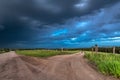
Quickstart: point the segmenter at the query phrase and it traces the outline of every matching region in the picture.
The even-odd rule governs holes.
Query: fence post
[[[115,47],[113,47],[113,54],[115,54]]]
[[[95,45],[95,52],[98,53],[98,45]]]

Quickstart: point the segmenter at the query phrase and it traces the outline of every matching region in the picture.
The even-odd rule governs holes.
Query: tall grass
[[[72,54],[77,52],[79,51],[66,51],[60,52],[62,51],[49,50],[17,50],[16,53],[22,55],[30,56],[37,57],[48,57],[58,55],[68,54]]]
[[[116,54],[104,53],[99,53],[97,54],[89,52],[86,52],[85,57],[90,60],[90,62],[94,63],[97,67],[101,73],[108,75],[112,75],[116,77],[120,77],[120,55]]]

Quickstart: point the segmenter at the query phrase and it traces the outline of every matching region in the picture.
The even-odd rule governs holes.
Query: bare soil
[[[12,52],[1,54],[0,55],[0,80],[118,80],[111,77],[105,76],[101,74],[92,68],[92,67],[88,65],[87,61],[83,58],[84,53],[80,53],[69,55],[61,55],[48,58],[40,58],[24,56],[17,55],[13,50]]]

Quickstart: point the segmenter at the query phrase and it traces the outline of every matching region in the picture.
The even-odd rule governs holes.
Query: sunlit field
[[[89,60],[90,60],[91,63],[97,66],[97,69],[102,73],[106,75],[112,75],[116,77],[120,77],[120,55],[118,54],[114,54],[108,53],[110,54],[106,53],[98,53],[98,54],[90,52],[86,52],[85,55],[85,57]]]
[[[79,52],[80,51],[63,51],[49,50],[17,50],[16,53],[22,55],[30,56],[37,57],[48,57],[58,55],[71,54]]]

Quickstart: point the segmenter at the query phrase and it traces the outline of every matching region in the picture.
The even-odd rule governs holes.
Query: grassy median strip
[[[22,55],[30,56],[37,57],[48,57],[58,55],[71,54],[79,52],[80,51],[62,51],[48,50],[17,50],[16,53]]]
[[[112,75],[116,77],[120,77],[120,55],[118,54],[103,53],[98,53],[98,54],[90,52],[86,52],[85,57],[90,60],[90,62],[94,63],[96,65],[100,72],[106,75]]]

